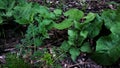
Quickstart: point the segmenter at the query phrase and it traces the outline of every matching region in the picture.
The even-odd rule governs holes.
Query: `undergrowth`
[[[12,54],[8,53],[6,56],[6,60],[5,58],[6,62],[6,64],[4,64],[3,63],[2,68],[22,68],[20,67],[25,68],[32,68],[32,65],[28,64],[30,63],[24,62],[24,60],[20,58],[18,58],[16,54]]]
[[[72,58],[73,62],[76,62],[76,58],[82,53],[84,53],[89,54],[91,58],[99,64],[104,65],[110,65],[114,63],[120,58],[120,53],[119,55],[120,49],[120,31],[119,33],[120,27],[120,18],[119,20],[120,12],[120,8],[119,8],[115,10],[105,10],[99,14],[90,12],[87,15],[82,11],[78,9],[73,8],[68,10],[64,12],[60,9],[56,9],[52,11],[50,11],[47,7],[39,5],[38,3],[27,2],[23,0],[18,1],[16,0],[2,0],[0,3],[0,23],[1,25],[6,24],[11,20],[21,25],[28,25],[26,33],[24,37],[21,41],[22,42],[15,47],[18,49],[17,57],[18,56],[29,62],[30,60],[31,64],[32,64],[37,67],[45,67],[58,68],[62,65],[58,64],[58,63],[66,57],[71,56],[71,60]],[[68,38],[68,40],[64,40],[60,47],[57,47],[54,45],[49,46],[45,45],[44,40],[49,39],[50,39],[49,35],[49,31],[53,29],[60,30],[62,31],[67,30]],[[110,32],[107,35],[100,32]],[[62,20],[61,19],[61,15],[62,16],[65,18]],[[106,31],[104,31],[103,27],[104,28],[106,28]],[[56,20],[61,20],[61,21],[60,22]],[[93,43],[90,42],[92,39]],[[7,7],[6,5],[7,3]]]

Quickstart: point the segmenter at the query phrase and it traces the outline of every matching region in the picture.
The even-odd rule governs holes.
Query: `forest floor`
[[[92,0],[84,0],[87,2],[83,2],[79,0],[65,0],[61,1],[57,0],[46,0],[51,4],[47,5],[50,9],[50,10],[54,10],[56,8],[60,8],[64,10],[65,11],[71,8],[77,8],[81,10],[81,8],[84,12],[88,13],[86,12],[91,12],[98,13],[104,10],[105,9],[116,9],[117,4],[114,3],[120,3],[120,1],[118,0],[99,0],[101,1],[94,0],[90,1]],[[16,50],[15,47],[16,45],[20,43],[20,41],[23,37],[25,33],[26,27],[27,26],[23,27],[23,26],[12,25],[8,24],[10,25],[4,25],[0,26],[0,31],[2,32],[2,36],[0,38],[0,57],[4,56],[4,54],[10,52],[14,52]],[[106,67],[107,66],[102,66],[98,64],[97,64],[93,61],[85,54],[84,54],[80,56],[79,56],[76,63],[73,63],[70,58],[67,58],[63,61],[61,63],[63,67],[64,68],[109,68],[107,67],[112,68],[117,68],[115,67],[119,68],[120,67],[120,63],[119,62],[114,64],[114,65]],[[53,31],[49,31],[54,35],[50,36],[54,39],[56,38],[60,40],[52,41],[46,41],[46,44],[53,44],[60,45],[63,40],[64,40],[67,35],[66,33],[68,32],[64,31],[52,30]],[[40,4],[45,5],[42,0],[35,0],[36,1],[34,2],[39,2]],[[22,29],[17,29],[19,27]],[[1,63],[1,58],[0,61]],[[31,0],[33,1],[35,1],[33,0]]]

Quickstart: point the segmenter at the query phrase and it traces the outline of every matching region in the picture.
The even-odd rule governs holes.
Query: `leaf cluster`
[[[56,9],[52,11],[50,11],[47,7],[39,5],[38,3],[28,3],[27,1],[23,0],[18,1],[16,0],[2,0],[0,3],[0,24],[4,24],[7,21],[11,20],[17,23],[24,25],[24,24],[28,24],[28,26],[24,39],[22,39],[21,44],[17,47],[20,51],[19,50],[19,55],[30,54],[30,58],[32,58],[40,55],[44,56],[39,60],[43,60],[47,63],[45,64],[51,65],[54,63],[53,60],[53,56],[48,52],[44,54],[44,52],[38,53],[36,53],[39,49],[40,46],[44,45],[44,40],[48,38],[50,38],[49,35],[48,31],[49,31],[52,29],[62,30],[66,29],[68,33],[68,40],[64,40],[61,46],[60,45],[60,50],[65,53],[70,55],[72,60],[75,62],[76,59],[82,52],[91,54],[90,57],[98,63],[104,65],[110,65],[116,62],[120,57],[119,52],[120,54],[120,31],[119,33],[120,27],[120,21],[119,17],[120,15],[120,11],[119,7],[117,10],[106,10],[99,14],[89,12],[86,16],[83,11],[73,8],[65,12],[59,9]],[[109,32],[111,32],[106,35],[101,33],[104,31],[104,28],[108,30],[103,33]],[[64,18],[64,20],[61,20],[61,22],[56,21],[59,20],[62,15]],[[93,46],[95,49],[94,51],[92,48]],[[93,43],[91,43],[91,40],[93,40]],[[32,54],[37,54],[33,56],[32,55]]]

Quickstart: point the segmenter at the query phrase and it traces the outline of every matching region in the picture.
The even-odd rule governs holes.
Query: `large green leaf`
[[[26,3],[28,4],[23,4],[15,7],[14,9],[15,13],[14,11],[14,16],[16,20],[15,21],[20,24],[27,24],[32,22],[33,21],[33,17],[35,14],[34,8],[33,10],[32,7],[32,3]]]
[[[72,60],[75,61],[77,57],[78,57],[80,53],[79,49],[75,48],[71,48],[69,51],[69,52],[71,55]]]
[[[106,10],[108,11],[104,11],[102,14],[102,17],[104,21],[106,27],[109,29],[116,23],[117,20],[118,22],[117,17],[117,16],[119,13],[116,14],[115,10]]]
[[[120,40],[119,39],[120,37],[119,37],[115,35],[111,35],[113,34],[110,35],[105,37],[102,37],[97,41],[96,52],[93,53],[92,58],[93,59],[98,63],[104,65],[110,65],[114,63],[120,58],[120,53],[119,55],[120,51]]]
[[[71,40],[72,39],[73,39],[77,37],[77,31],[73,30],[68,30],[68,34]]]
[[[95,20],[92,21],[92,22],[85,25],[84,26],[81,32],[88,32],[87,36],[90,38],[93,38],[99,34],[102,27],[103,22],[100,16],[98,15],[97,14]]]
[[[91,53],[92,51],[92,50],[89,43],[87,42],[83,44],[80,48],[81,52]]]
[[[54,26],[53,27],[57,29],[61,30],[71,27],[73,24],[72,19],[66,19],[60,23],[56,24],[58,23],[54,23]]]
[[[119,35],[120,37],[120,30],[119,32],[120,28],[120,22],[116,22],[115,24],[111,26],[110,31],[115,35]]]
[[[46,14],[44,13],[49,13],[48,8],[44,6],[42,6],[37,3],[36,2],[33,6],[33,8],[36,12],[41,14],[42,15]]]
[[[82,30],[85,26],[89,24],[90,23],[82,23],[75,21],[74,22],[74,27],[79,30]]]
[[[37,21],[39,22],[38,28],[40,28],[38,30],[44,37],[49,38],[49,36],[47,32],[50,28],[51,28],[53,27],[49,25],[52,23],[52,20],[44,19],[44,20],[40,22],[41,21]]]
[[[94,13],[88,13],[87,16],[83,17],[87,20],[84,21],[84,23],[88,23],[94,20],[96,16]]]
[[[61,50],[62,48],[62,50],[67,52],[69,50],[71,46],[72,45],[69,45],[67,41],[64,41],[60,47]]]
[[[93,13],[88,13],[88,15],[82,18],[85,18],[85,21],[83,23],[81,23],[77,21],[74,21],[74,25],[76,29],[79,29],[80,30],[83,29],[85,26],[87,29],[88,27],[86,27],[87,26],[89,25],[89,23],[91,23],[92,20],[93,22],[98,22],[99,23],[99,21],[98,20],[102,20],[100,19],[100,16]],[[95,23],[95,26],[97,23]],[[95,18],[97,18],[95,19]],[[98,19],[99,18],[99,19]],[[97,20],[97,21],[96,20]],[[93,25],[94,25],[94,24]],[[93,28],[94,28],[94,27]],[[90,29],[91,29],[91,28]]]
[[[120,15],[119,10],[120,12],[119,8],[118,10],[109,10],[105,11],[102,13],[102,17],[104,21],[105,25],[109,30],[110,28],[110,31],[114,34],[120,35],[120,31],[119,33],[120,27],[120,18],[119,20]]]
[[[64,15],[69,17],[71,19],[79,21],[84,15],[85,14],[81,11],[77,9],[72,9],[68,10],[68,11],[64,13]]]
[[[58,9],[56,9],[53,11],[55,14],[56,15],[61,15],[62,14],[62,10]]]
[[[82,25],[80,27],[82,28],[80,32],[80,34],[78,42],[79,42],[79,46],[81,46],[84,40],[88,37],[89,38],[93,38],[97,36],[99,34],[102,27],[102,23],[103,24],[101,19],[100,19],[98,15],[96,15],[96,19],[89,23],[85,23],[81,24],[83,23],[79,24]],[[83,26],[84,26],[84,27],[83,28]]]
[[[75,30],[68,30],[68,36],[69,34],[68,39],[69,46],[70,45],[75,45],[75,42],[78,36],[78,32]]]
[[[80,36],[84,37],[82,38],[87,38],[88,34],[88,31],[81,31],[80,34]]]
[[[35,6],[34,4],[32,9],[38,14],[40,14],[38,16],[43,18],[46,19],[55,19],[56,18],[54,13],[49,11],[47,7],[46,6],[42,6],[38,4],[35,3]],[[56,12],[55,11],[55,13],[56,13]]]
[[[79,46],[81,46],[85,39],[86,39],[88,35],[88,31],[81,31],[79,35],[78,40]]]

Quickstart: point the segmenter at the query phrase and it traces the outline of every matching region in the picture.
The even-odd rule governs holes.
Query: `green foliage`
[[[58,16],[62,14],[62,10],[58,9],[56,9],[52,12],[54,12],[56,16]]]
[[[120,10],[108,10],[110,11],[105,11],[103,12],[101,18],[100,15],[92,13],[88,13],[88,15],[86,16],[81,16],[80,18],[82,17],[86,19],[86,20],[83,21],[83,23],[79,23],[78,20],[78,18],[74,19],[73,22],[74,23],[73,27],[68,30],[68,41],[63,42],[63,45],[62,43],[61,47],[65,52],[69,51],[70,54],[72,59],[73,59],[74,62],[75,60],[80,53],[83,52],[89,53],[93,53],[92,58],[93,59],[100,64],[105,65],[109,65],[115,63],[119,58],[120,57],[118,53],[119,53],[119,42],[120,40],[118,38],[120,37],[119,28],[119,24],[120,26],[119,22],[120,22],[118,18],[119,14],[118,11]],[[96,50],[97,51],[93,52],[90,46],[91,45],[90,42],[84,40],[88,38],[93,39],[98,36],[99,36],[101,30],[103,25],[105,25],[106,28],[110,30],[111,34],[107,36],[103,36],[101,35],[96,42],[97,43],[96,46]],[[73,16],[69,16],[70,11],[72,12],[72,10],[70,10],[68,13],[68,19],[71,19],[72,17]],[[105,61],[100,60],[100,58],[103,59],[103,57]],[[69,48],[67,48],[65,49],[64,46]],[[116,56],[115,54],[116,52]],[[66,15],[67,17],[67,14]]]
[[[119,28],[120,24],[119,24],[120,22],[118,18],[119,14],[118,11],[120,10],[108,10],[110,11],[105,11],[103,12],[101,17],[97,14],[92,13],[88,13],[88,15],[84,17],[83,18],[87,19],[82,23],[80,23],[76,20],[74,21],[75,25],[74,23],[74,28],[73,28],[70,30],[68,30],[68,41],[63,43],[63,44],[65,44],[60,47],[63,48],[64,51],[69,50],[70,54],[71,54],[71,58],[72,58],[74,62],[76,58],[80,53],[80,52],[93,53],[92,58],[93,59],[100,64],[105,65],[109,65],[114,63],[118,60],[120,56],[119,55],[119,42],[120,40],[118,38],[120,37]],[[102,28],[102,25],[104,24],[106,28],[110,30],[111,34],[107,36],[100,36],[100,37],[97,41],[96,47],[96,51],[94,53],[92,50],[90,46],[90,42],[86,42],[85,39],[88,38],[93,39],[99,35]],[[65,49],[64,47],[68,46],[68,49]],[[100,58],[105,60],[104,61],[100,60]]]
[[[71,48],[69,51],[69,52],[71,55],[72,60],[75,61],[77,57],[78,55],[79,57],[80,51],[76,48]]]
[[[3,13],[4,10],[6,12],[2,14],[5,14],[7,16],[8,15],[9,17],[9,13],[11,17],[12,9],[13,9],[15,4],[15,0],[8,0],[10,1],[6,0],[2,0],[0,3],[0,9]]]
[[[119,37],[120,39],[120,35],[119,31],[120,27],[119,28],[120,24],[120,20],[118,19],[120,12],[119,14],[119,9],[117,10],[109,10],[105,11],[102,13],[102,17],[104,21],[105,26],[111,31],[110,35],[106,36],[104,36],[98,39],[97,42],[96,46],[96,50],[92,56],[93,59],[100,64],[105,65],[110,65],[116,62],[120,57],[119,53],[120,51],[120,45],[119,41],[120,43]],[[101,59],[103,60],[98,60]]]
[[[28,3],[24,4],[21,4],[15,7],[14,10],[14,17],[16,22],[20,24],[25,24],[33,22],[33,17],[35,14],[35,12],[32,8],[32,3]]]
[[[91,46],[90,48],[90,43],[87,42],[83,44],[80,49],[82,53],[83,52],[90,53],[92,52]]]
[[[89,23],[89,22],[94,20],[95,16],[95,14],[93,13],[89,13],[88,15],[83,18],[87,19],[83,22],[85,23]]]
[[[68,16],[69,19],[77,20],[78,21],[83,17],[84,13],[81,11],[77,9],[71,9],[64,13],[65,16]]]
[[[23,0],[18,1],[16,0],[2,0],[0,3],[1,4],[0,7],[0,23],[3,24],[7,21],[7,25],[8,23],[8,21],[13,21],[13,19],[15,19],[18,20],[17,16],[20,17],[20,16],[19,12],[18,12],[15,11],[15,7],[19,7],[24,4],[28,2],[25,0],[21,1]],[[22,11],[26,9],[27,8],[18,8],[18,10],[22,12]],[[27,16],[24,15],[27,15],[25,14],[23,15],[21,12],[21,16],[24,16],[25,16],[25,17],[24,18],[23,20],[25,20],[25,19],[26,16],[27,18]],[[21,22],[17,21],[20,25]],[[17,14],[17,12],[19,14],[18,16]],[[24,22],[25,21],[21,21],[23,22],[24,24]],[[16,14],[16,17],[15,15]],[[16,19],[16,18],[17,18],[17,19]]]
[[[70,54],[72,59],[73,59],[74,62],[76,58],[82,51],[85,52],[90,53],[91,51],[89,45],[83,44],[88,48],[81,47],[84,41],[88,36],[89,35],[89,31],[93,32],[91,30],[87,30],[87,26],[88,27],[92,26],[90,22],[95,19],[95,14],[91,13],[90,12],[87,16],[83,16],[84,14],[83,12],[77,9],[71,9],[65,12],[64,15],[67,16],[68,16],[68,18],[64,20],[60,23],[55,23],[55,18],[58,18],[58,15],[61,15],[62,11],[57,9],[52,12],[48,11],[47,8],[43,7],[38,7],[36,4],[35,7],[40,8],[41,8],[41,11],[38,11],[40,9],[37,9],[38,13],[40,14],[37,16],[35,16],[35,20],[37,23],[37,25],[35,24],[34,23],[29,25],[27,32],[25,36],[25,39],[22,40],[22,45],[25,47],[29,46],[33,46],[37,47],[42,45],[44,44],[43,41],[44,39],[49,38],[48,31],[49,30],[53,28],[51,27],[53,27],[60,30],[67,29],[68,27],[68,41],[64,41],[61,47],[60,48],[64,50],[64,52],[70,51],[69,52]],[[85,23],[79,23],[79,21],[82,17],[86,19],[84,22]],[[79,25],[75,25],[77,22]],[[74,15],[78,15],[77,17]],[[72,13],[73,15],[70,14]],[[99,32],[98,30],[98,32],[97,35]],[[75,27],[77,26],[77,28]],[[22,50],[24,50],[23,48]],[[49,65],[49,62],[48,63]]]
[[[14,54],[7,54],[6,57],[7,55],[6,60],[6,64],[3,65],[3,68],[31,68],[31,65],[27,63],[25,63],[23,59],[19,58]]]
[[[64,41],[61,45],[60,49],[61,49],[66,52],[67,51],[68,51],[71,46],[69,45],[67,41]]]
[[[116,62],[119,58],[120,57],[119,53],[120,51],[119,47],[120,47],[119,43],[120,44],[119,42],[120,40],[115,37],[117,36],[115,36],[111,34],[111,35],[105,37],[101,37],[97,42],[96,51],[93,56],[93,58],[99,63],[103,65],[109,65]],[[96,60],[97,59],[103,59],[101,60]],[[97,57],[98,56],[100,57]],[[102,61],[103,60],[105,61]]]
[[[12,17],[13,13],[13,9],[15,4],[15,0],[8,0],[10,1],[6,0],[2,0],[0,3],[0,24],[3,24],[4,21],[6,21],[6,18],[11,17]]]
[[[54,28],[61,30],[63,29],[70,28],[68,27],[72,26],[73,22],[72,23],[72,19],[67,19],[58,24],[55,23],[54,26]]]
[[[48,65],[53,65],[53,61],[52,57],[49,53],[45,53],[42,59],[42,60],[47,62],[45,63]]]
[[[46,67],[54,65],[56,61],[55,59],[58,58],[55,56],[54,58],[52,53],[49,53],[47,49],[39,51],[39,46],[40,48],[43,44],[44,46],[44,40],[50,38],[48,32],[52,29],[62,30],[66,29],[68,32],[68,39],[63,41],[63,42],[59,49],[57,50],[60,51],[54,54],[56,55],[59,53],[67,54],[68,57],[68,52],[71,57],[71,58],[75,63],[76,58],[83,52],[92,54],[91,55],[91,58],[97,62],[98,63],[104,65],[110,65],[116,62],[120,57],[119,53],[120,51],[120,39],[119,41],[120,35],[120,31],[119,33],[120,27],[120,21],[119,17],[120,15],[120,11],[119,7],[117,10],[106,10],[101,13],[102,14],[89,13],[85,16],[83,11],[81,11],[77,9],[71,9],[65,12],[59,9],[55,9],[54,11],[49,11],[49,9],[47,7],[39,5],[40,4],[34,3],[28,3],[27,1],[23,0],[18,1],[14,0],[2,0],[0,3],[0,24],[8,23],[9,21],[13,21],[22,25],[28,24],[26,25],[28,25],[26,33],[23,39],[22,40],[20,45],[18,45],[19,52],[20,56],[23,56],[29,54],[31,55],[28,57],[34,60],[39,60],[42,62],[38,62],[36,63],[41,64],[37,66],[42,66],[47,65]],[[94,45],[89,41],[87,40],[95,40],[94,43],[96,43],[95,51],[92,50],[91,45]],[[105,33],[105,35],[100,32],[104,31],[104,27],[108,29],[110,32],[107,36]],[[59,19],[62,15],[64,18],[64,20]],[[17,61],[14,61],[19,63],[18,60],[16,57],[15,60],[17,59]],[[22,62],[20,59],[19,61]],[[59,20],[61,21],[56,21]]]
[[[68,51],[70,54],[73,61],[75,61],[77,57],[82,52],[91,53],[92,51],[91,47],[90,49],[90,44],[89,42],[85,43],[84,43],[86,38],[89,38],[97,36],[99,33],[100,29],[97,29],[101,27],[100,22],[95,22],[99,20],[94,20],[96,17],[97,19],[96,14],[92,13],[88,13],[88,14],[87,16],[83,16],[84,13],[83,12],[76,9],[72,9],[70,10],[69,10],[66,12],[65,13],[66,16],[70,16],[67,18],[70,19],[72,18],[74,24],[71,26],[74,26],[69,29],[68,30],[68,41],[63,42],[62,46],[61,44],[62,51],[63,49],[66,53]],[[78,21],[82,18],[87,20],[83,21],[83,23],[81,23]],[[93,28],[96,32],[94,34],[93,32]],[[99,27],[96,27],[97,23]],[[76,16],[76,17],[74,16],[75,14]],[[76,15],[77,14],[79,15]],[[94,22],[91,22],[92,21]]]
[[[0,24],[2,24],[3,20],[1,16],[0,19]]]

